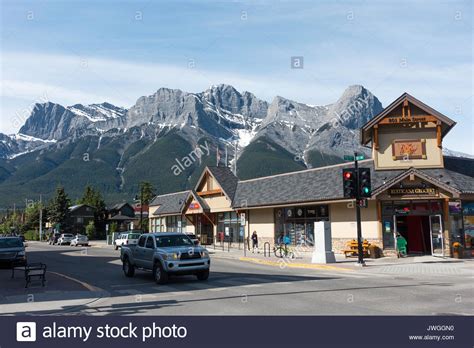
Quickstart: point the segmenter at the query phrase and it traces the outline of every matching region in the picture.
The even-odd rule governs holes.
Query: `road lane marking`
[[[49,273],[54,274],[67,279],[75,282],[78,283],[90,291],[104,291],[104,290],[100,288],[87,283],[77,279],[61,273],[51,271],[47,271],[47,273]]]
[[[150,285],[154,283],[150,282],[147,282],[145,283],[136,283],[120,284],[111,285],[110,287],[114,288],[125,287],[137,286]]]

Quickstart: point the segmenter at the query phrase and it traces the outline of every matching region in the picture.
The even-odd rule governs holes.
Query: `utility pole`
[[[140,229],[143,231],[143,199],[143,187],[141,187],[140,192]]]
[[[358,252],[358,266],[366,266],[363,258],[363,248],[362,233],[361,222],[360,201],[361,199],[359,189],[359,178],[358,161],[357,159],[358,153],[354,151],[354,164],[356,180],[356,188],[357,186],[356,195],[356,210],[357,230]]]

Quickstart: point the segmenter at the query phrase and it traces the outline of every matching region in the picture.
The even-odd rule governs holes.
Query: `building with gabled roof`
[[[362,232],[363,238],[380,247],[386,255],[395,252],[395,237],[397,233],[407,238],[409,254],[451,255],[454,243],[459,242],[467,249],[471,249],[471,238],[474,233],[474,159],[443,156],[442,143],[444,136],[455,126],[455,122],[407,93],[404,93],[361,128],[361,144],[371,146],[373,158],[357,162],[359,166],[371,174],[371,192],[362,209]],[[348,242],[357,238],[355,214],[355,201],[345,195],[342,173],[344,169],[353,168],[352,162],[246,180],[239,180],[228,167],[206,167],[192,190],[157,196],[150,205],[151,229],[155,231],[174,229],[196,234],[204,245],[224,241],[243,243],[255,230],[262,242],[275,243],[281,234],[288,235],[294,245],[311,245],[314,238],[314,223],[318,221],[328,221],[331,227],[333,248],[336,253],[342,251]]]

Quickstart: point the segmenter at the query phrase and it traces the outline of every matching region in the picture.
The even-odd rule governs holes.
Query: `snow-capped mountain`
[[[315,152],[323,155],[341,157],[348,151],[358,148],[369,155],[370,151],[365,148],[360,148],[357,129],[383,109],[381,103],[372,93],[361,85],[349,86],[334,104],[317,106],[301,103],[278,96],[270,103],[259,99],[250,92],[240,92],[230,85],[220,84],[199,93],[189,93],[178,89],[160,88],[152,95],[140,97],[130,109],[115,106],[109,103],[65,106],[53,103],[36,104],[31,114],[17,135],[13,136],[2,135],[0,141],[0,158],[13,157],[54,142],[74,139],[89,135],[117,136],[132,128],[140,128],[143,136],[147,134],[154,138],[164,130],[179,129],[184,137],[194,144],[204,135],[208,135],[228,146],[238,143],[239,155],[245,152],[245,148],[253,141],[264,139],[271,141],[302,160],[306,166],[311,166],[310,155]],[[444,151],[449,154],[465,155],[448,150]]]
[[[239,92],[233,86],[221,84],[198,93],[190,93],[177,89],[161,88],[149,96],[141,96],[129,110],[106,103],[99,104],[63,106],[52,102],[37,104],[17,135],[0,134],[0,196],[28,195],[32,192],[51,193],[59,181],[77,196],[86,184],[98,185],[110,198],[133,193],[140,181],[147,180],[154,184],[158,193],[190,188],[205,165],[215,165],[218,159],[237,166],[238,176],[243,179],[342,162],[343,155],[357,150],[370,156],[370,149],[360,146],[358,128],[383,109],[380,101],[363,86],[349,86],[336,102],[326,105],[309,105],[278,96],[269,103],[248,92]],[[184,169],[184,175],[174,176],[172,166],[193,154],[199,146],[207,148],[206,155],[198,158]],[[445,150],[449,155],[466,155]]]
[[[123,125],[126,110],[107,103],[86,105],[78,104],[66,107],[50,102],[42,104],[36,104],[34,107],[30,116],[21,128],[19,133],[41,139],[46,140],[55,140],[59,141],[71,137],[81,136],[81,135],[106,131],[113,128],[117,128]]]

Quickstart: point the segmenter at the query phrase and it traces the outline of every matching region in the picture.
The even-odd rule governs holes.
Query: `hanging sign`
[[[394,160],[401,160],[422,159],[426,159],[426,139],[416,139],[414,140],[394,140],[392,144],[392,156]]]
[[[199,203],[195,202],[191,202],[189,206],[189,210],[196,210],[200,208],[200,207]]]
[[[240,223],[241,225],[245,225],[246,223],[246,217],[245,213],[241,213],[240,216]]]

